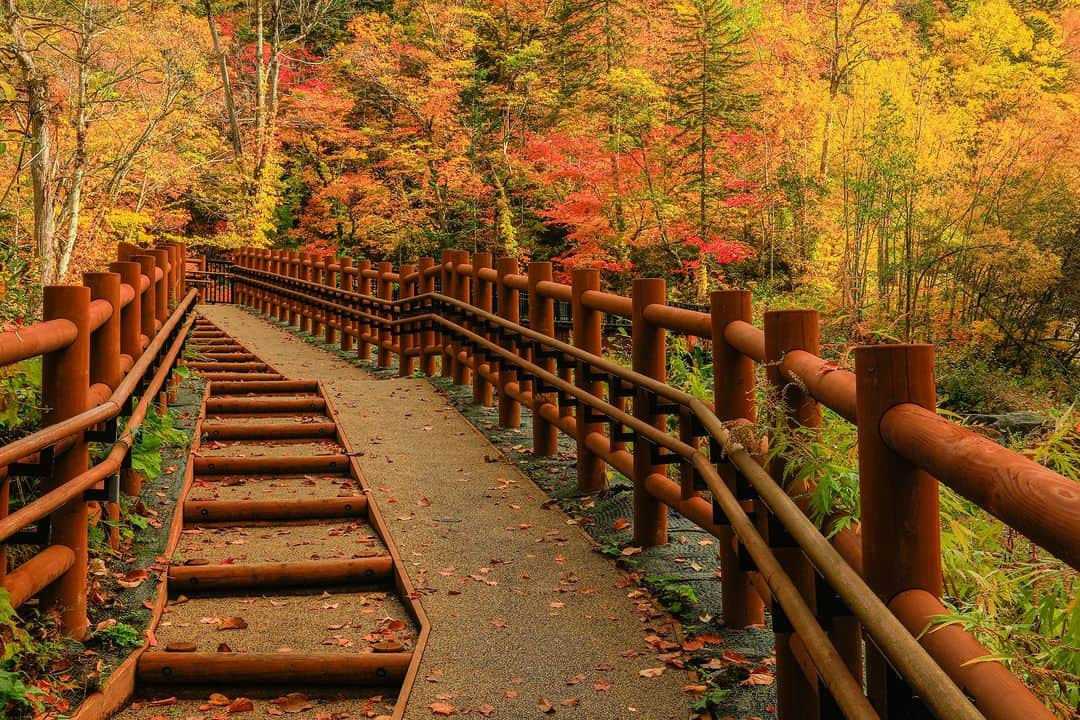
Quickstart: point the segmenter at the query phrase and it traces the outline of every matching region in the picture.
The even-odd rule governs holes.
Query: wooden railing
[[[817,313],[798,310],[766,312],[763,331],[753,327],[748,291],[713,292],[710,313],[667,306],[663,279],[634,279],[632,298],[601,292],[598,270],[576,270],[570,285],[553,282],[551,263],[535,262],[522,274],[515,259],[452,251],[402,267],[282,251],[246,249],[235,253],[235,300],[367,358],[374,348],[378,367],[389,367],[396,354],[400,374],[437,372],[473,387],[474,402],[497,403],[502,426],[517,426],[522,404],[533,412],[533,453],[551,456],[560,430],[576,440],[578,483],[584,493],[604,488],[606,463],[634,482],[634,542],[643,545],[665,543],[669,507],[718,537],[725,620],[732,627],[760,623],[768,603],[776,638],[778,711],[784,719],[830,717],[1051,718],[1051,714],[1026,687],[963,629],[951,624],[924,633],[933,618],[943,614],[938,482],[946,484],[1071,565],[1080,566],[1080,490],[1074,482],[936,415],[932,347],[923,344],[858,347],[853,372],[819,358]],[[857,425],[862,525],[827,540],[805,515],[807,482],[785,488],[773,478],[786,478],[783,457],[761,467],[762,443],[754,435],[754,363],[763,364],[790,426],[818,427],[823,404]],[[715,395],[711,406],[664,383],[667,334],[680,333],[712,340]],[[627,369],[601,356],[604,313],[631,321],[632,368]],[[556,338],[552,308],[556,300],[572,304],[573,345]],[[520,293],[528,293],[528,328],[519,316]],[[677,482],[668,475],[671,464],[679,467]]]
[[[0,447],[0,585],[8,591],[11,604],[16,608],[37,595],[45,609],[56,609],[66,635],[81,639],[87,630],[88,548],[88,502],[101,501],[108,520],[119,518],[119,491],[137,496],[139,479],[130,469],[130,451],[137,431],[154,401],[166,404],[171,375],[194,317],[189,318],[197,294],[185,291],[183,245],[169,244],[146,249],[123,243],[107,272],[84,273],[82,285],[45,286],[43,321],[16,330],[0,333],[0,366],[6,366],[38,356],[42,356],[42,402],[46,410],[42,429]],[[40,477],[40,495],[13,512],[8,511],[11,479],[22,476]],[[8,573],[7,548],[14,545],[40,546],[41,550]],[[110,445],[107,455],[94,465],[90,463],[89,443]],[[119,536],[114,532],[109,540],[115,547]],[[128,418],[121,432],[119,420]]]

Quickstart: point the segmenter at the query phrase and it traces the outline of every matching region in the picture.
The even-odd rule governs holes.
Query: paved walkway
[[[688,674],[665,664],[658,639],[677,641],[671,620],[658,612],[610,561],[595,552],[590,540],[563,512],[547,503],[543,491],[512,465],[425,380],[376,376],[232,305],[202,306],[201,313],[288,377],[319,378],[324,384],[351,442],[365,454],[359,459],[415,585],[424,593],[423,602],[432,630],[406,716],[430,719],[437,711],[503,718],[572,717],[600,720],[687,718],[690,698],[684,691]]]

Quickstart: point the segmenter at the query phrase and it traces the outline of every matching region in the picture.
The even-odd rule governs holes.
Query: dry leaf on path
[[[433,715],[447,717],[445,716],[450,716],[456,713],[456,708],[451,704],[444,702],[436,702],[427,706]]]
[[[242,630],[248,628],[248,623],[243,618],[236,616],[224,618],[217,626],[218,631],[234,629]]]

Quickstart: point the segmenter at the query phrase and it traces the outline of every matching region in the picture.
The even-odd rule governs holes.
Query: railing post
[[[371,323],[367,320],[360,320],[358,324],[357,356],[359,360],[368,360],[370,356],[370,345],[366,337],[373,332]],[[365,274],[370,270],[372,264],[370,260],[360,260],[357,264],[357,293],[363,296],[371,297],[371,278]],[[374,314],[370,305],[361,304],[360,309],[368,314]]]
[[[400,352],[399,357],[399,376],[407,377],[413,374],[416,368],[416,358],[408,353],[413,350],[414,333],[407,331],[399,325],[398,339]],[[415,266],[407,264],[400,265],[399,299],[405,300],[414,296],[414,286],[412,282],[405,279],[415,271]]]
[[[435,373],[436,362],[435,351],[436,347],[435,330],[422,330],[418,333],[420,353],[420,370],[429,377],[433,377]],[[434,258],[428,257],[420,257],[418,264],[418,294],[423,295],[435,292],[435,281],[433,271],[435,264]],[[425,312],[435,312],[434,306],[423,311]]]
[[[113,262],[108,267],[109,271],[119,274],[121,283],[130,286],[134,292],[134,296],[131,302],[121,310],[120,315],[121,329],[120,352],[130,358],[129,368],[141,354],[142,350],[139,337],[142,300],[140,292],[140,265],[136,262]]]
[[[510,322],[518,323],[520,319],[519,298],[519,291],[506,283],[506,276],[518,274],[519,268],[518,259],[510,257],[503,257],[496,260],[497,282],[498,287],[497,298],[498,305],[497,312],[498,316]],[[499,422],[501,428],[516,428],[520,426],[520,403],[505,390],[508,384],[517,382],[517,369],[508,363],[501,363],[498,378],[498,391]],[[520,355],[520,347],[516,350]]]
[[[43,320],[67,319],[77,327],[77,336],[70,346],[44,355],[42,369],[42,402],[48,408],[43,425],[48,426],[87,411],[90,376],[90,327],[89,316],[90,288],[75,286],[45,286],[44,291]],[[42,608],[58,610],[63,634],[78,639],[83,639],[87,626],[88,523],[87,504],[80,495],[51,514],[52,543],[70,548],[76,556],[72,567],[41,593]],[[89,461],[88,445],[82,432],[76,435],[74,444],[55,458],[53,472],[42,481],[42,492],[49,492],[63,485],[87,470]]]
[[[753,359],[736,350],[724,337],[724,330],[730,323],[738,321],[752,322],[751,292],[744,290],[715,291],[710,296],[713,346],[714,403],[715,413],[722,422],[744,419],[753,424],[756,420]],[[736,536],[729,525],[721,527],[718,537],[724,619],[729,627],[739,628],[764,622],[763,601],[751,584],[747,573],[740,567]],[[729,463],[719,463],[719,470],[724,482],[732,491],[736,492],[736,479],[734,469]]]
[[[663,279],[639,278],[633,280],[632,311],[632,370],[662,382],[666,381],[666,330],[645,320],[645,312],[648,305],[666,305],[666,284]],[[633,443],[634,468],[633,531],[635,544],[642,546],[665,544],[667,540],[667,507],[650,495],[646,487],[647,478],[652,474],[664,472],[664,467],[652,464],[652,447],[642,440]],[[649,424],[666,430],[663,416],[653,413],[644,400],[642,392],[638,392],[633,403],[633,417]]]
[[[108,387],[110,393],[119,385],[124,373],[121,363],[121,332],[120,275],[113,272],[83,273],[83,284],[90,289],[90,300],[94,301],[99,299],[107,301],[113,308],[112,313],[103,325],[91,334],[90,347],[89,382],[91,387],[101,384]],[[101,508],[103,517],[114,523],[109,529],[109,544],[112,549],[118,549],[120,540],[118,523],[120,516],[120,506],[116,503],[108,502]]]
[[[155,281],[155,333],[168,318],[169,314],[168,300],[169,302],[168,289],[169,265],[168,252],[161,249],[153,249],[148,252],[155,257],[156,267],[162,270],[162,279]]]
[[[283,296],[282,301],[285,305],[287,309],[287,318],[289,325],[299,328],[301,322],[300,303],[298,300],[288,299]],[[287,273],[288,277],[294,279],[300,279],[302,275],[300,255],[299,251],[289,251],[286,263]]]
[[[355,276],[350,272],[353,268],[353,259],[349,257],[340,257],[338,260],[341,270],[340,288],[347,292],[354,292],[355,282]],[[351,352],[353,348],[353,334],[356,326],[350,317],[343,315],[339,317],[342,328],[340,338],[340,346],[343,352]],[[352,301],[344,301],[347,306]]]
[[[448,267],[454,260],[456,250],[443,250],[441,254],[440,275],[440,294],[456,298],[454,280],[456,273],[451,272]],[[439,340],[443,351],[442,355],[440,373],[441,377],[454,377],[454,370],[455,364],[452,360],[450,352],[451,335],[445,331],[440,331]]]
[[[312,282],[313,270],[313,258],[308,252],[299,252],[298,278],[303,281],[308,282]],[[313,313],[312,306],[305,301],[300,301],[299,306],[299,331],[310,333],[312,329],[312,317]]]
[[[493,268],[493,257],[491,253],[485,252],[477,252],[473,257],[474,279],[472,291],[472,304],[483,312],[491,313],[493,300],[492,283],[488,280],[481,278],[481,272]],[[474,362],[473,391],[473,402],[480,405],[489,407],[493,405],[493,389],[491,383],[485,379],[479,370],[481,364],[485,363],[488,356],[486,352],[479,352]]]
[[[586,292],[600,290],[600,270],[584,268],[574,270],[572,274],[572,302],[573,344],[584,351],[598,356],[602,355],[602,314],[585,306],[582,299]],[[598,492],[607,486],[605,461],[588,448],[587,439],[590,434],[604,434],[604,421],[588,422],[588,407],[578,402],[576,415],[577,471],[578,490],[583,493]],[[587,375],[589,367],[579,363],[575,372],[575,383],[577,387],[596,397],[603,397],[603,381],[590,379]]]
[[[141,298],[140,318],[141,334],[145,339],[140,338],[140,354],[156,333],[155,323],[156,313],[156,285],[154,281],[156,273],[156,258],[151,255],[132,255],[132,260],[139,263],[141,275],[148,278],[148,285]],[[138,293],[141,286],[141,278],[136,289]]]
[[[553,277],[552,262],[530,262],[528,269],[529,325],[531,330],[554,338],[554,300],[539,294],[538,287],[539,282],[551,282]],[[533,417],[533,452],[537,457],[552,456],[558,452],[557,427],[542,417],[541,409],[544,404],[549,404],[539,392],[539,383],[533,383],[532,387],[534,403]],[[554,358],[547,359],[532,357],[531,361],[554,375],[557,369]]]
[[[892,451],[880,436],[881,417],[896,405],[911,403],[933,411],[936,407],[936,390],[934,376],[934,348],[930,345],[884,345],[858,347],[855,352],[863,573],[868,584],[886,604],[901,591],[919,588],[940,598],[942,590],[940,528],[938,482],[916,465]],[[879,653],[868,643],[867,662],[868,696],[883,718],[899,717],[892,709],[906,700],[889,698],[891,669]]]
[[[337,341],[335,324],[341,326],[341,318],[334,310],[327,308],[324,312],[324,343],[333,346]],[[340,266],[335,257],[327,254],[324,258],[324,265],[323,284],[329,288],[338,288],[338,273]],[[337,303],[328,293],[326,300]]]
[[[391,368],[391,350],[383,345],[391,342],[391,329],[381,324],[375,334],[378,338],[377,353],[377,368]],[[392,262],[380,262],[377,267],[378,273],[376,289],[378,298],[387,301],[392,300],[392,282],[388,276],[392,271]],[[389,318],[389,314],[381,303],[377,313],[383,319]]]
[[[325,255],[318,255],[314,253],[310,255],[311,268],[309,281],[319,285],[325,285]],[[311,324],[310,333],[317,338],[323,333],[323,322],[324,312],[322,307],[312,302],[309,307],[309,311],[311,316]],[[314,298],[318,292],[314,290],[305,290],[305,293]],[[324,267],[319,267],[320,262]]]
[[[469,305],[471,292],[471,278],[460,270],[461,266],[469,263],[470,259],[468,251],[454,251],[452,258],[453,266],[451,277],[451,283],[454,298]],[[468,354],[468,346],[454,342],[452,346],[452,360],[451,364],[453,381],[454,385],[468,385],[471,381],[471,371],[467,364],[459,359],[463,352]],[[464,326],[468,326],[468,316],[464,314],[461,321]]]
[[[821,423],[820,409],[815,400],[799,386],[786,380],[779,369],[786,352],[798,349],[819,354],[819,327],[818,312],[811,310],[785,310],[766,313],[764,322],[766,377],[784,412],[785,432],[796,432],[800,428],[818,428]],[[772,610],[776,650],[777,713],[786,719],[797,718],[813,719],[818,717],[819,687],[808,680],[799,665],[791,646],[792,630],[778,605],[774,603]],[[816,608],[814,570],[796,544],[778,526],[767,527],[765,533],[774,553],[812,610]],[[784,486],[790,495],[797,497],[805,494],[811,486],[805,481],[790,483],[785,480],[787,461],[782,457],[774,457],[770,464],[770,475]]]
[[[121,262],[109,264],[109,270],[118,273],[122,284],[130,285],[134,291],[134,298],[121,312],[121,327],[120,350],[121,354],[130,358],[130,362],[125,361],[126,366],[130,368],[143,352],[140,337],[140,325],[142,310],[142,297],[140,291],[140,265],[136,262]],[[131,468],[125,467],[120,470],[120,490],[129,496],[137,496],[141,488],[141,481]]]

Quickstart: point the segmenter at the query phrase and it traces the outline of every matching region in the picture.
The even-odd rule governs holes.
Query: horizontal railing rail
[[[182,244],[171,243],[147,249],[121,242],[108,272],[84,273],[82,286],[57,285],[44,288],[44,320],[17,330],[0,333],[0,366],[8,366],[38,356],[42,356],[42,404],[47,408],[41,429],[0,447],[0,581],[14,609],[39,596],[45,609],[56,609],[65,635],[83,638],[87,625],[89,503],[98,501],[111,522],[119,518],[119,491],[138,495],[138,481],[131,471],[130,454],[137,432],[155,400],[164,405],[176,382],[172,372],[180,357],[198,294],[187,291],[184,278],[185,250]],[[39,477],[41,493],[11,513],[9,501],[11,479],[22,476]],[[13,545],[41,546],[40,550],[9,571],[7,549]],[[89,443],[109,445],[108,453],[96,463],[90,463]],[[108,541],[116,548],[119,540],[118,529],[112,529]],[[118,420],[127,416],[122,431]]]
[[[714,292],[709,313],[667,306],[662,280],[636,279],[631,299],[600,291],[597,271],[575,271],[572,285],[554,283],[550,263],[531,263],[527,274],[518,273],[516,261],[447,251],[440,265],[428,257],[393,272],[389,264],[322,259],[281,251],[241,250],[234,269],[236,300],[351,350],[388,368],[396,354],[401,374],[437,369],[460,384],[473,384],[473,401],[498,404],[501,425],[516,426],[521,404],[532,409],[534,453],[554,454],[557,430],[578,441],[578,485],[584,492],[603,488],[605,463],[634,480],[634,541],[641,545],[666,542],[666,507],[673,508],[719,538],[725,619],[733,626],[761,622],[763,602],[771,602],[777,645],[778,706],[783,717],[869,716],[863,688],[863,631],[868,639],[864,670],[874,711],[884,717],[913,717],[923,708],[938,717],[1028,718],[1052,716],[1028,689],[966,631],[952,624],[924,632],[943,607],[936,481],[927,471],[1076,567],[1080,536],[1077,487],[1065,478],[935,415],[931,347],[885,346],[858,348],[854,373],[818,357],[816,312],[767,312],[764,331],[752,326],[748,292]],[[790,426],[817,426],[820,402],[858,426],[863,519],[860,528],[827,540],[805,515],[806,482],[784,486],[773,479],[787,477],[784,457],[761,467],[762,443],[754,432],[754,362],[763,364]],[[665,384],[664,339],[669,330],[712,340],[715,396],[711,406]],[[602,312],[631,320],[632,369],[602,358]],[[570,301],[574,344],[555,337],[554,302]],[[529,328],[520,316],[520,293],[528,293]],[[681,468],[677,482],[667,475],[671,465]]]

